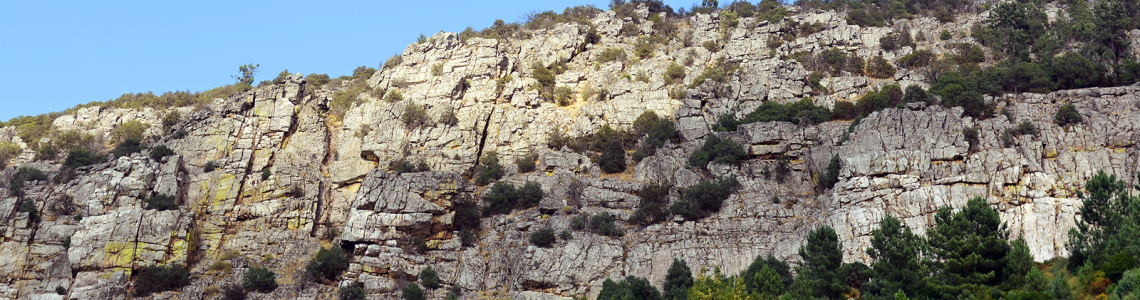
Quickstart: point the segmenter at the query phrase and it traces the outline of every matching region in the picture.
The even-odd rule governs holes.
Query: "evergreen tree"
[[[780,291],[787,290],[793,282],[793,277],[790,271],[789,265],[785,262],[778,259],[769,254],[766,258],[758,255],[745,271],[743,271],[740,276],[744,278],[745,284],[749,292],[762,292],[763,288],[758,280],[755,279],[762,269],[766,268],[771,270],[777,277],[778,281],[774,282],[779,286]],[[767,275],[765,275],[765,283],[767,284]],[[779,295],[780,293],[774,294]]]
[[[990,286],[1000,284],[1005,277],[1001,273],[1006,264],[1006,256],[1009,251],[1008,230],[1001,220],[997,210],[991,207],[980,197],[969,199],[966,206],[955,214],[950,207],[941,207],[935,215],[935,228],[928,233],[930,245],[940,265],[941,271],[936,284],[939,290],[953,294],[960,294],[965,289],[983,285]]]
[[[766,298],[773,298],[777,297],[783,293],[786,286],[782,277],[768,265],[764,265],[759,271],[755,273],[753,278],[749,278],[745,277],[746,283],[751,282],[756,288],[754,292],[759,294]]]
[[[864,285],[862,291],[866,294],[885,297],[890,297],[901,291],[906,295],[918,295],[920,290],[926,289],[930,261],[924,257],[928,252],[926,242],[922,237],[911,232],[909,228],[901,224],[900,220],[887,214],[880,223],[880,228],[872,231],[871,245],[866,252],[874,261],[870,267],[871,281]]]
[[[820,184],[823,188],[828,189],[833,188],[838,181],[839,172],[841,167],[840,162],[838,155],[833,155],[828,164],[826,173],[824,175],[820,180]]]
[[[1137,217],[1140,213],[1140,200],[1127,194],[1126,183],[1113,175],[1108,175],[1102,169],[1085,184],[1085,193],[1078,192],[1077,197],[1082,200],[1081,214],[1074,217],[1076,226],[1069,231],[1066,246],[1070,253],[1068,264],[1069,270],[1075,270],[1087,261],[1095,266],[1103,264],[1110,255],[1126,250],[1132,255],[1140,254],[1134,242],[1140,238],[1140,233],[1137,229]]]
[[[683,260],[675,259],[668,270],[666,278],[663,286],[664,294],[664,298],[670,300],[682,300],[686,299],[687,291],[693,284],[692,271]]]
[[[1012,248],[1008,253],[1006,258],[1007,262],[1003,272],[1006,277],[1003,282],[1008,289],[1016,288],[1030,283],[1028,276],[1031,271],[1035,270],[1035,262],[1027,244],[1023,237],[1018,237],[1012,244]]]
[[[833,228],[825,226],[811,231],[808,236],[806,244],[800,248],[798,252],[802,259],[802,263],[797,269],[798,276],[796,281],[802,281],[811,292],[811,296],[818,297],[825,297],[835,299],[841,298],[849,289],[836,274],[842,263],[842,251],[838,242],[838,238]]]
[[[633,276],[629,276],[616,283],[610,279],[606,279],[603,283],[603,288],[596,299],[600,300],[661,300],[662,298],[660,293],[656,288],[649,284],[648,279]]]

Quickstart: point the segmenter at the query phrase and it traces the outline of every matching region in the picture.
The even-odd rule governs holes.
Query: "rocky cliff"
[[[980,195],[999,208],[1014,237],[1025,236],[1037,261],[1065,255],[1064,242],[1080,204],[1074,195],[1098,169],[1130,179],[1137,171],[1140,85],[986,97],[1011,113],[983,120],[964,115],[963,109],[915,104],[873,112],[848,131],[851,121],[795,124],[777,121],[746,124],[731,132],[712,131],[718,116],[728,113],[741,117],[765,101],[788,103],[810,95],[815,104],[830,107],[890,84],[928,86],[922,72],[900,67],[894,78],[876,79],[848,72],[819,81],[827,90],[813,93],[807,69],[788,55],[837,47],[865,58],[880,55],[892,62],[916,48],[947,54],[958,43],[977,43],[964,32],[986,17],[985,12],[944,24],[927,17],[909,21],[910,34],[951,31],[951,40],[929,39],[891,51],[880,49],[879,39],[903,27],[856,27],[834,12],[797,12],[792,15],[780,23],[741,17],[740,26],[723,30],[717,14],[697,14],[680,22],[679,34],[692,39],[664,41],[645,58],[598,62],[606,48],[632,52],[640,37],[655,35],[651,20],[638,22],[633,37],[620,33],[632,21],[607,10],[590,20],[601,41],[586,43],[592,26],[565,22],[530,32],[530,38],[489,39],[443,32],[406,48],[399,63],[382,69],[366,80],[368,89],[401,92],[403,100],[385,101],[376,93],[362,93],[343,116],[329,115],[330,103],[349,83],[313,87],[298,75],[198,107],[173,108],[184,117],[166,133],[160,122],[165,110],[90,107],[54,119],[55,129],[76,129],[108,139],[115,126],[138,119],[177,154],[156,161],[141,152],[75,170],[69,181],[29,181],[18,198],[1,188],[0,298],[69,299],[116,299],[128,297],[133,271],[150,264],[187,263],[193,275],[191,284],[179,291],[156,294],[152,298],[202,299],[216,294],[217,286],[238,281],[250,266],[265,266],[277,273],[280,287],[270,294],[251,293],[254,298],[333,299],[338,286],[359,280],[372,299],[399,299],[401,286],[432,265],[445,287],[460,286],[468,297],[550,299],[597,294],[604,279],[640,275],[659,287],[673,258],[685,259],[696,271],[717,267],[730,275],[740,271],[758,254],[794,260],[808,230],[825,224],[837,228],[847,261],[865,261],[870,232],[887,213],[922,233],[940,206],[962,207],[968,198]],[[547,147],[553,131],[575,138],[596,132],[604,125],[626,129],[647,109],[674,121],[681,141],[667,144],[621,173],[604,175],[590,153]],[[505,183],[539,182],[545,194],[538,207],[484,218],[475,245],[463,247],[453,226],[456,200],[478,200],[489,188],[474,184],[470,170],[491,150],[506,164]],[[714,176],[734,175],[742,184],[717,213],[695,222],[678,218],[646,227],[627,224],[643,185],[666,180],[679,190]],[[577,230],[550,248],[532,247],[526,238],[538,228],[568,229],[572,217],[601,212],[613,213],[626,235],[614,238]],[[686,167],[688,158],[712,134],[743,144],[749,156],[740,166],[713,164],[704,169]],[[301,276],[305,264],[320,247],[341,246],[350,252],[350,267],[338,283],[318,283]],[[555,76],[555,86],[569,88],[578,100],[565,107],[545,98],[529,65],[565,61],[568,70]],[[24,149],[3,173],[5,183],[21,166],[38,168],[51,175],[62,170],[62,161],[34,161],[34,152],[9,128],[0,128],[0,141],[11,141]],[[689,85],[720,59],[739,63],[723,84]],[[820,31],[777,45],[767,41],[788,31],[790,22],[822,24]],[[820,173],[834,154],[842,159],[839,181],[832,190],[816,188]],[[1052,123],[1054,113],[1067,102],[1076,105],[1086,121],[1062,127]],[[1007,146],[1000,134],[1027,119],[1042,133],[1018,136]],[[411,107],[422,107],[433,121],[425,126],[408,126],[401,118]],[[174,195],[178,210],[145,210],[149,196]],[[431,171],[396,173],[388,166],[398,160],[426,163]],[[670,82],[663,76],[670,63],[687,61],[683,83]],[[538,155],[538,170],[522,174],[512,161],[530,154]],[[791,171],[782,182],[761,172],[778,167],[778,158],[788,159]],[[16,210],[19,202],[35,201],[37,216]],[[979,130],[978,142],[971,146],[963,134],[968,127]],[[443,299],[447,288],[429,291],[429,298]],[[450,112],[458,119],[453,125],[439,120]],[[636,11],[639,20],[650,18],[643,6]],[[604,89],[605,97],[580,97]],[[233,270],[213,267],[225,260]]]

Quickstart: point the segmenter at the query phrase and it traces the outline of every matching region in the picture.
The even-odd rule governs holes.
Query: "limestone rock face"
[[[901,67],[893,79],[873,79],[846,71],[824,75],[813,92],[808,63],[784,58],[834,48],[868,59],[880,55],[892,62],[918,48],[941,54],[977,41],[960,35],[987,15],[961,15],[951,24],[921,16],[907,21],[912,35],[950,30],[956,37],[944,42],[931,36],[912,47],[885,52],[878,38],[903,31],[904,27],[864,28],[846,23],[844,14],[831,12],[794,13],[781,23],[740,17],[739,26],[722,30],[718,14],[697,14],[681,21],[676,38],[656,45],[651,55],[637,56],[638,37],[622,35],[630,23],[641,36],[657,33],[645,6],[622,19],[613,11],[599,13],[590,21],[600,40],[588,44],[589,25],[566,23],[523,29],[506,38],[478,37],[442,32],[405,48],[398,60],[367,78],[314,87],[299,74],[194,107],[129,109],[91,106],[62,115],[52,121],[55,130],[77,130],[109,141],[116,127],[137,120],[176,155],[155,159],[143,151],[72,170],[63,166],[64,157],[43,161],[15,127],[0,127],[0,141],[16,145],[17,152],[0,172],[0,182],[8,182],[21,166],[43,170],[50,179],[26,182],[20,191],[0,188],[0,298],[124,299],[130,295],[137,269],[147,265],[185,264],[193,281],[181,290],[151,295],[154,299],[201,299],[236,281],[253,265],[276,271],[279,288],[261,298],[327,299],[341,286],[360,282],[371,299],[399,299],[403,286],[429,265],[437,271],[445,288],[428,291],[429,298],[441,300],[452,285],[482,296],[521,299],[568,299],[575,296],[595,297],[606,279],[641,275],[659,287],[673,258],[686,260],[694,271],[719,267],[726,274],[737,274],[759,254],[798,261],[797,250],[810,230],[825,224],[836,228],[847,261],[866,261],[870,235],[884,215],[896,216],[916,232],[925,233],[939,206],[961,207],[971,197],[982,197],[999,210],[1013,237],[1025,237],[1037,261],[1067,255],[1064,244],[1081,205],[1075,194],[1098,169],[1129,179],[1139,168],[1140,85],[987,97],[1010,113],[981,121],[964,115],[962,109],[916,103],[872,113],[853,126],[851,121],[744,123],[731,133],[714,130],[721,116],[743,117],[767,100],[788,103],[809,96],[815,104],[829,107],[889,84],[926,86],[923,72]],[[629,225],[644,186],[654,183],[670,183],[669,202],[681,199],[681,190],[709,179],[731,176],[741,183],[719,211],[695,222],[676,218],[652,225]],[[673,122],[679,135],[646,157],[627,155],[627,171],[602,174],[596,152],[580,150],[602,126],[628,130],[646,110]],[[500,157],[504,184],[538,183],[545,194],[536,207],[483,217],[473,236],[458,231],[456,203],[473,200],[479,208],[490,187],[475,184],[479,161],[493,151]],[[691,166],[688,159],[710,135],[740,143],[749,155],[738,165]],[[349,267],[336,282],[313,281],[304,274],[305,265],[321,247],[341,247],[351,254]],[[572,222],[603,213],[613,215],[624,236],[606,236],[572,228]],[[532,65],[567,65],[553,80],[567,105],[558,105],[535,78]],[[819,175],[836,155],[841,163],[839,182],[830,191],[816,187]],[[1064,103],[1074,103],[1086,121],[1060,127],[1051,118]],[[529,244],[530,234],[545,228],[569,235],[546,249]],[[1001,133],[1025,120],[1042,131],[1003,142]],[[818,33],[787,35],[793,23],[818,25]],[[164,132],[161,118],[176,110],[183,118]],[[535,171],[521,173],[516,160],[537,158]],[[626,60],[599,61],[606,50],[626,52]],[[172,198],[177,208],[159,211],[153,200]],[[678,80],[663,76],[673,63],[686,72]],[[728,66],[719,83],[704,73]],[[970,127],[980,132],[973,146],[962,133]],[[409,122],[421,109],[430,121]],[[349,100],[342,114],[332,109]],[[27,202],[37,213],[18,209]]]

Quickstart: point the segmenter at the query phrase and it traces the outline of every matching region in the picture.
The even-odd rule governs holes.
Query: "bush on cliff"
[[[747,155],[743,147],[729,138],[721,138],[714,134],[709,134],[702,147],[698,149],[691,155],[688,162],[691,166],[703,168],[707,166],[711,161],[713,163],[738,165]]]
[[[322,247],[309,262],[304,269],[314,278],[322,278],[326,280],[333,281],[344,271],[348,268],[348,259],[344,250],[340,247],[333,246],[331,249]]]
[[[151,265],[140,268],[135,275],[134,292],[136,296],[143,297],[155,293],[166,291],[174,291],[182,288],[190,283],[190,272],[185,266],[178,264],[172,265]]]

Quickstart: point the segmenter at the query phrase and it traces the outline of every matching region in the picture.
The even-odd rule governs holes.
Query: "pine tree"
[[[1007,262],[1003,272],[1006,277],[1003,281],[1007,288],[1016,288],[1028,284],[1028,276],[1031,271],[1034,270],[1035,262],[1027,244],[1023,237],[1018,237],[1012,244],[1011,250],[1008,253],[1006,258]]]
[[[687,291],[693,284],[692,271],[683,260],[675,259],[668,270],[666,278],[663,286],[664,294],[664,298],[670,300],[682,300],[686,299]]]
[[[1138,233],[1135,229],[1137,222],[1136,217],[1140,212],[1140,200],[1127,194],[1126,183],[1113,175],[1107,175],[1102,169],[1085,184],[1086,193],[1078,192],[1077,197],[1082,200],[1081,214],[1074,217],[1076,226],[1069,231],[1066,246],[1070,253],[1068,268],[1073,271],[1087,261],[1098,266],[1106,261],[1109,256],[1123,250],[1137,250],[1128,241],[1135,241]],[[1117,233],[1125,233],[1118,237]]]
[[[955,214],[950,207],[942,207],[936,212],[934,229],[928,233],[929,243],[940,265],[941,272],[937,275],[938,281],[936,285],[939,290],[956,295],[968,288],[997,285],[1006,277],[1002,273],[1009,252],[1008,231],[997,210],[989,206],[983,198],[977,197],[967,200],[967,205]]]
[[[777,272],[767,265],[764,265],[754,276],[750,281],[756,286],[755,292],[760,294],[765,298],[774,298],[780,295],[784,292],[786,286],[783,281],[783,279]],[[745,280],[750,279],[746,277]]]
[[[826,226],[810,231],[806,244],[798,250],[803,262],[797,269],[798,276],[795,280],[802,281],[811,290],[812,296],[818,297],[839,298],[850,290],[836,274],[842,263],[842,251],[838,242],[838,238],[833,228]]]
[[[885,297],[890,297],[902,291],[903,295],[917,295],[918,291],[926,288],[930,261],[926,259],[927,251],[926,241],[920,236],[911,232],[909,228],[901,224],[900,220],[887,214],[880,223],[880,228],[872,231],[871,246],[866,252],[874,261],[870,268],[872,280],[863,286],[862,291],[866,294]]]
[[[662,298],[660,293],[656,288],[649,284],[648,279],[632,276],[628,276],[618,282],[614,282],[610,279],[606,279],[603,283],[603,288],[596,299],[600,300],[661,300]]]
[[[789,265],[785,262],[778,259],[769,254],[766,258],[758,255],[745,271],[740,274],[745,279],[745,283],[749,292],[760,292],[761,288],[758,281],[754,280],[762,268],[770,268],[778,277],[778,283],[781,291],[788,289],[793,281],[793,277],[790,271]]]

